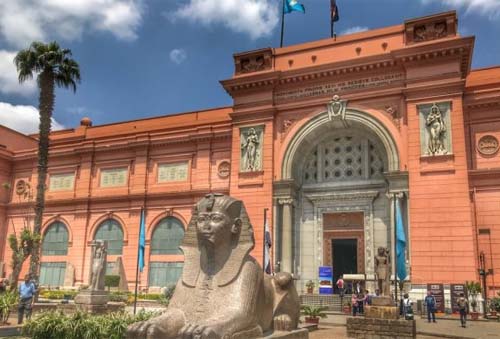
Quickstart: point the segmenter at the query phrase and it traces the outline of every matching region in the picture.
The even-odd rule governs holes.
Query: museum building
[[[86,117],[77,128],[52,132],[42,244],[41,284],[47,286],[76,286],[88,283],[91,241],[99,239],[108,240],[108,268],[124,276],[130,288],[135,282],[141,207],[146,211],[146,267],[139,276],[141,288],[166,286],[176,282],[183,268],[183,254],[179,248],[195,202],[210,192],[220,192],[243,200],[253,225],[256,244],[252,255],[262,263],[264,214],[272,232],[272,260],[275,267],[295,274],[300,291],[307,280],[317,280],[319,266],[332,266],[335,278],[344,273],[364,274],[367,280],[375,279],[374,257],[379,247],[389,248],[394,259],[395,205],[401,208],[407,241],[406,256],[408,281],[413,289],[424,289],[427,283],[452,284],[481,279],[479,269],[485,270],[489,295],[500,289],[500,67],[471,70],[474,37],[460,37],[455,11],[405,21],[400,25],[280,48],[267,48],[234,55],[234,76],[220,83],[233,99],[233,106],[96,126]],[[33,221],[32,193],[37,184],[37,135],[26,136],[0,126],[0,183],[7,183],[0,190],[0,270],[4,277],[10,275],[10,250],[5,238]]]

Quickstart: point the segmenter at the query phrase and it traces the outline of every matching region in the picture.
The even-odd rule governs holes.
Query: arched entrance
[[[281,262],[281,270],[293,272],[302,285],[308,280],[317,280],[319,266],[333,266],[334,278],[343,273],[355,273],[366,274],[367,279],[374,279],[374,264],[373,259],[377,246],[391,247],[392,221],[392,208],[390,190],[391,180],[400,180],[399,169],[399,156],[395,142],[385,127],[377,120],[365,112],[348,108],[344,120],[330,120],[327,112],[319,114],[301,128],[291,140],[284,157],[282,169],[282,181],[276,182],[274,187],[277,221],[277,244],[276,261]]]

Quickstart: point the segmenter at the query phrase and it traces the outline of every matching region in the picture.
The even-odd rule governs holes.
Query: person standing
[[[351,301],[353,316],[357,316],[356,315],[358,311],[358,295],[354,293],[352,293],[351,297]]]
[[[31,277],[28,273],[25,277],[25,281],[20,285],[19,290],[18,318],[18,324],[22,324],[24,315],[26,312],[26,318],[28,321],[31,317],[33,298],[36,292],[35,284],[31,281]]]
[[[339,291],[339,292],[341,299],[344,295],[344,281],[342,277],[342,276],[337,280],[336,285]]]
[[[465,298],[464,293],[460,293],[460,296],[457,302],[460,314],[460,316],[461,326],[465,328],[466,326],[466,322],[469,305],[468,304],[468,300]]]
[[[436,309],[436,300],[431,291],[427,291],[427,295],[425,298],[424,302],[426,306],[427,310],[428,320],[429,324],[431,321],[431,316],[433,322],[436,323],[435,315]]]

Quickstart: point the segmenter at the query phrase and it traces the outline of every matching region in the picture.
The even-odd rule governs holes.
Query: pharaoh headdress
[[[232,251],[227,261],[221,271],[217,275],[217,282],[220,287],[228,284],[236,278],[241,270],[244,259],[254,247],[255,243],[252,225],[251,224],[243,202],[222,194],[208,194],[194,206],[191,219],[188,225],[181,248],[183,250],[185,259],[182,278],[184,283],[189,286],[195,286],[201,269],[200,265],[201,259],[201,254],[200,250],[201,244],[197,234],[197,219],[198,213],[203,212],[219,211],[224,213],[228,213],[232,218],[240,218],[242,222],[240,233],[234,235],[231,243]]]

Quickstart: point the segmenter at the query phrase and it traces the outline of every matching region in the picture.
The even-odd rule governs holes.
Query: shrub
[[[104,315],[92,315],[86,312],[78,312],[71,315],[66,315],[60,311],[51,311],[42,313],[35,318],[29,321],[23,326],[22,331],[23,335],[29,336],[34,339],[121,339],[124,337],[127,327],[131,324],[135,322],[147,320],[160,314],[156,312],[149,312],[141,311],[135,316],[124,312],[112,313]]]
[[[7,322],[12,309],[14,308],[18,301],[17,297],[17,293],[15,291],[11,292],[5,292],[0,294],[0,321],[1,323],[5,323]]]
[[[120,276],[118,275],[106,275],[104,281],[105,279],[105,286],[108,287],[108,292],[111,287],[118,287],[120,283]]]
[[[68,290],[43,290],[39,293],[40,297],[52,300],[59,300],[66,299],[73,300],[74,298],[78,293],[78,291]]]
[[[308,317],[313,318],[325,318],[327,315],[323,312],[329,309],[327,308],[329,307],[320,307],[305,305],[304,304],[301,308],[302,314],[303,314]]]

